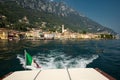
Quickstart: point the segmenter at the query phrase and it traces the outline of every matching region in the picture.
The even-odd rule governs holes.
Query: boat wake
[[[38,64],[44,69],[48,69],[63,68],[67,68],[65,67],[72,68],[84,68],[89,64],[93,62],[93,61],[99,57],[98,55],[94,54],[89,57],[85,57],[78,55],[80,56],[75,57],[69,56],[65,54],[62,52],[50,51],[50,53],[49,54],[37,53],[37,54],[33,56],[33,60],[34,58]],[[25,67],[25,61],[24,56],[19,54],[18,56],[17,54],[17,57],[20,61],[20,65],[21,63],[24,69]]]

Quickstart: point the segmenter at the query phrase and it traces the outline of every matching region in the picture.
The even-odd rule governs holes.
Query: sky
[[[79,12],[84,15],[95,21],[104,26],[112,29],[116,32],[120,34],[120,0],[57,0],[60,1],[65,1],[65,3],[69,5],[71,7]],[[56,0],[51,0],[54,1]]]

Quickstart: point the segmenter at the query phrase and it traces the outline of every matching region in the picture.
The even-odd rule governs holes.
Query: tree
[[[84,29],[82,33],[85,34],[87,33]]]
[[[0,18],[0,27],[3,28],[9,28],[10,26],[10,22],[7,21],[7,17],[3,15],[1,15]]]

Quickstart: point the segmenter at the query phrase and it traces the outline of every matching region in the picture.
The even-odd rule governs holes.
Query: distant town
[[[25,39],[34,40],[45,40],[60,39],[116,39],[119,37],[110,34],[108,33],[94,33],[96,34],[90,33],[80,33],[72,32],[67,29],[65,29],[64,25],[61,25],[62,32],[61,33],[56,31],[57,32],[45,31],[41,30],[43,29],[33,28],[32,28],[28,31],[24,32],[13,30],[9,30],[5,28],[0,28],[0,39],[17,40]]]

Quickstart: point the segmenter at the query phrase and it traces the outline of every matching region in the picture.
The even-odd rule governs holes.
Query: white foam
[[[93,60],[97,59],[98,57],[98,55],[94,55],[90,58],[81,58],[77,60],[78,59],[75,60],[77,64],[74,66],[72,67],[77,67],[84,68],[89,64],[93,62]]]
[[[20,61],[21,62],[19,63],[23,65],[21,66],[25,68],[25,60],[23,56],[21,55],[17,55],[17,57]]]
[[[53,51],[52,50],[50,54],[44,54],[44,55],[39,53],[34,56],[33,57],[40,66],[44,69],[48,69],[63,68],[67,68],[65,67],[72,68],[84,68],[89,64],[93,62],[93,60],[97,59],[98,57],[98,55],[93,55],[89,58],[79,56],[74,58],[70,57],[72,56],[67,56],[64,54],[62,53],[64,52],[57,52],[57,54],[55,50],[55,52]],[[25,60],[23,56],[19,55],[17,55],[17,57],[20,61],[20,64],[23,64],[24,69],[25,67],[24,68],[25,65]]]

